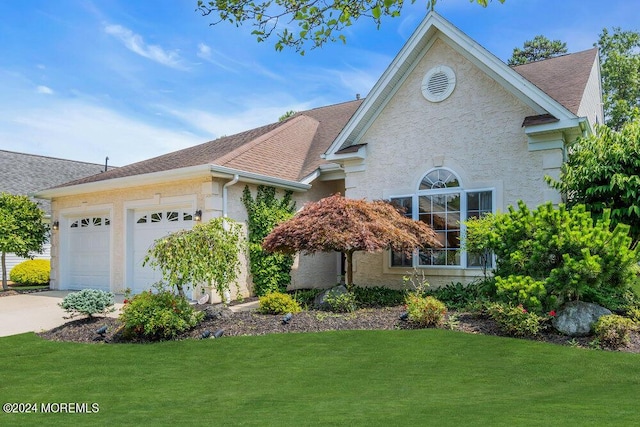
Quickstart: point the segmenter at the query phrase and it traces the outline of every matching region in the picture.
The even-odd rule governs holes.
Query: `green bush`
[[[152,340],[167,339],[173,338],[179,334],[196,326],[204,318],[204,313],[193,309],[187,300],[168,291],[162,290],[156,293],[149,291],[137,295],[126,301],[119,318],[123,325],[123,337],[128,338],[143,338]]]
[[[98,314],[104,314],[115,311],[114,304],[114,293],[93,289],[85,289],[80,291],[68,294],[59,305],[62,308],[73,317],[77,315],[85,315],[89,317]]]
[[[611,289],[623,292],[637,281],[636,273],[639,246],[632,251],[628,225],[618,224],[612,232],[610,216],[608,211],[595,223],[583,206],[577,205],[570,210],[561,204],[556,210],[550,202],[531,212],[523,202],[518,202],[518,208],[510,207],[508,213],[489,215],[471,222],[485,222],[484,226],[470,226],[467,232],[476,233],[472,240],[475,245],[469,251],[491,250],[496,256],[495,276],[503,279],[512,276],[530,277],[522,287],[533,286],[534,295],[528,294],[526,298],[539,297],[543,312],[550,310],[566,302],[579,299],[590,302],[597,302],[590,299],[600,289]],[[519,290],[509,301],[513,304],[519,303],[520,294]],[[539,286],[533,283],[544,281],[545,297]]]
[[[10,272],[10,280],[16,283],[32,286],[48,284],[50,279],[50,271],[51,269],[49,260],[41,259],[35,259],[33,260],[26,260],[14,266]]]
[[[324,299],[324,307],[329,311],[337,313],[347,313],[354,312],[358,308],[355,294],[352,292],[339,292],[334,290],[327,293]]]
[[[636,325],[633,320],[616,314],[602,316],[597,320],[593,326],[593,330],[601,345],[614,349],[621,347],[629,343],[630,339],[630,332],[636,329]]]
[[[298,290],[289,291],[289,293],[298,304],[302,307],[308,307],[312,306],[317,295],[318,295],[324,290],[320,289],[296,289]]]
[[[497,322],[501,329],[507,334],[520,337],[537,335],[543,328],[547,318],[539,315],[534,312],[530,312],[521,305],[513,306],[515,305],[500,303],[489,303],[486,308],[488,315]]]
[[[422,296],[417,293],[411,293],[406,296],[405,302],[407,307],[407,312],[409,321],[413,322],[423,327],[438,327],[444,323],[447,310],[446,304],[431,296]]]
[[[406,291],[402,290],[393,289],[377,286],[375,287],[354,287],[353,292],[355,295],[356,300],[359,306],[364,307],[387,307],[400,305],[404,302],[406,295]]]
[[[528,276],[520,276],[510,275],[508,278],[496,277],[496,287],[497,295],[505,297],[507,301],[521,305],[529,311],[533,311],[539,313],[543,313],[543,301],[546,301],[548,306],[552,304],[553,299],[546,300],[546,291],[544,281],[537,281]],[[553,309],[558,307],[552,306],[547,308]]]
[[[472,306],[477,301],[485,298],[486,294],[484,290],[485,284],[485,280],[481,281],[475,281],[466,285],[460,282],[450,283],[444,286],[431,290],[426,291],[424,295],[429,295],[434,297],[443,302],[448,308],[458,310],[467,309]]]
[[[301,311],[301,308],[297,301],[293,299],[292,295],[278,292],[272,292],[259,298],[259,305],[258,312],[265,314],[277,314],[296,313]]]

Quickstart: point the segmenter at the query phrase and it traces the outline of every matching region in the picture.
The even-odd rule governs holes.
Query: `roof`
[[[49,187],[91,175],[99,174],[104,171],[104,165],[23,153],[0,150],[0,191],[18,195],[28,195]],[[50,201],[37,200],[41,207],[46,213],[50,213]]]
[[[592,68],[598,54],[598,48],[593,48],[588,50],[529,63],[512,67],[514,71],[521,75],[561,104],[570,111],[577,115]]]
[[[198,145],[118,168],[101,174],[75,180],[58,186],[58,188],[107,180],[210,164],[291,181],[299,181],[316,170],[324,161],[321,156],[328,148],[362,102],[362,100],[356,100],[300,112],[281,122],[273,123],[230,136],[223,137]]]

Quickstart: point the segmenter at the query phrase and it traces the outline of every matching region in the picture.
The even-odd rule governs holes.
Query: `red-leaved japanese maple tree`
[[[414,249],[421,247],[437,247],[441,246],[436,238],[436,234],[427,224],[407,218],[388,202],[382,201],[369,201],[362,199],[350,199],[336,194],[315,202],[310,202],[292,218],[278,225],[263,241],[263,249],[273,252],[312,254],[316,252],[328,252],[337,251],[345,254],[347,267],[346,276],[346,285],[351,287],[353,278],[353,253],[357,251],[376,252],[387,249],[411,255]]]

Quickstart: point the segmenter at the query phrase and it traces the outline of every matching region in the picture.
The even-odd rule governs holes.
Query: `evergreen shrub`
[[[45,259],[35,259],[31,260],[27,260],[20,263],[13,267],[9,275],[12,282],[30,286],[45,285],[49,283],[50,277],[50,261]]]
[[[84,289],[80,291],[68,294],[59,305],[62,308],[73,317],[77,315],[85,315],[88,317],[92,317],[97,314],[104,314],[115,311],[114,304],[114,294],[110,292],[106,292],[102,290],[90,289]]]

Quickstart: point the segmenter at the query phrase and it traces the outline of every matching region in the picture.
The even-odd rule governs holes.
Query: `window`
[[[466,254],[460,244],[464,234],[464,221],[469,218],[476,218],[493,211],[493,190],[488,189],[476,190],[463,190],[459,177],[454,172],[444,168],[439,168],[430,171],[421,179],[416,195],[390,198],[393,204],[403,208],[406,216],[426,223],[437,233],[438,239],[442,246],[437,248],[422,249],[417,251],[417,256],[410,258],[398,253],[391,253],[391,267],[414,267],[447,266],[463,268],[471,268],[482,267],[482,257]],[[492,262],[489,256],[488,263]]]

